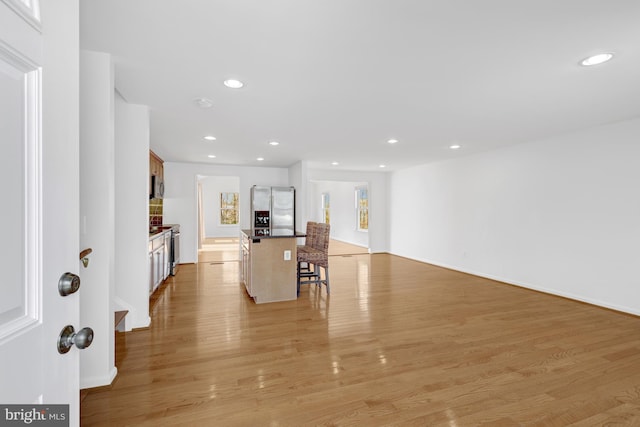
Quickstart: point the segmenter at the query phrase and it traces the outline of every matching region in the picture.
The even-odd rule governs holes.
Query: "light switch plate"
[[[285,250],[284,253],[284,260],[286,261],[290,261],[291,259],[291,251],[289,250]]]

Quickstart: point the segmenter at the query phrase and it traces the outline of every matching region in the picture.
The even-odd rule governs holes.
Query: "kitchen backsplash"
[[[155,199],[150,199],[149,204],[149,226],[158,226],[163,224],[163,199],[153,198]]]

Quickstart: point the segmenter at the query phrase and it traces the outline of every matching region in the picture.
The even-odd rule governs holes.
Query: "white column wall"
[[[392,173],[390,184],[390,245],[391,253],[634,314],[640,314],[640,282],[637,267],[640,256],[640,201],[638,186],[640,182],[640,119],[591,129],[444,162],[425,165]]]
[[[289,177],[289,186],[293,186],[296,191],[296,206],[295,225],[296,231],[300,231],[304,232],[306,229],[306,223],[310,206],[309,208],[307,193],[308,195],[308,182],[307,177],[308,165],[308,161],[300,161],[289,167],[288,175]],[[303,244],[303,239],[299,239],[299,244]]]
[[[109,308],[114,289],[114,232],[115,228],[114,209],[114,74],[110,55],[96,52],[81,51],[80,56],[80,249],[93,248],[88,268],[81,268],[80,309],[80,324],[94,329],[94,340],[91,346],[80,352],[80,387],[87,388],[110,384],[117,372],[114,357],[113,313]]]
[[[148,220],[149,168],[149,110],[147,106],[129,104],[116,92],[115,99],[115,264],[115,293],[112,299],[111,312],[124,309],[129,311],[124,321],[125,331],[150,325],[149,302]]]

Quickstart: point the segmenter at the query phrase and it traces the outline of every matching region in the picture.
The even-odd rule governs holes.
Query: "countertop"
[[[265,239],[288,238],[302,238],[306,237],[306,233],[304,233],[297,231],[293,234],[283,235],[256,235],[255,230],[249,229],[244,229],[240,231],[249,238],[254,239]]]
[[[174,224],[163,224],[165,225],[150,226],[149,229],[149,237],[150,239],[158,236],[163,233],[167,231],[170,231],[174,226]]]
[[[166,232],[171,230],[170,229],[170,228],[166,229],[163,229],[149,230],[149,239],[153,239],[160,236]]]

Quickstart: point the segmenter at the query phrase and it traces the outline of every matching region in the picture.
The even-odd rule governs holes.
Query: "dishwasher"
[[[180,226],[176,224],[171,226],[171,238],[170,261],[170,273],[173,277],[176,275],[180,261]]]

